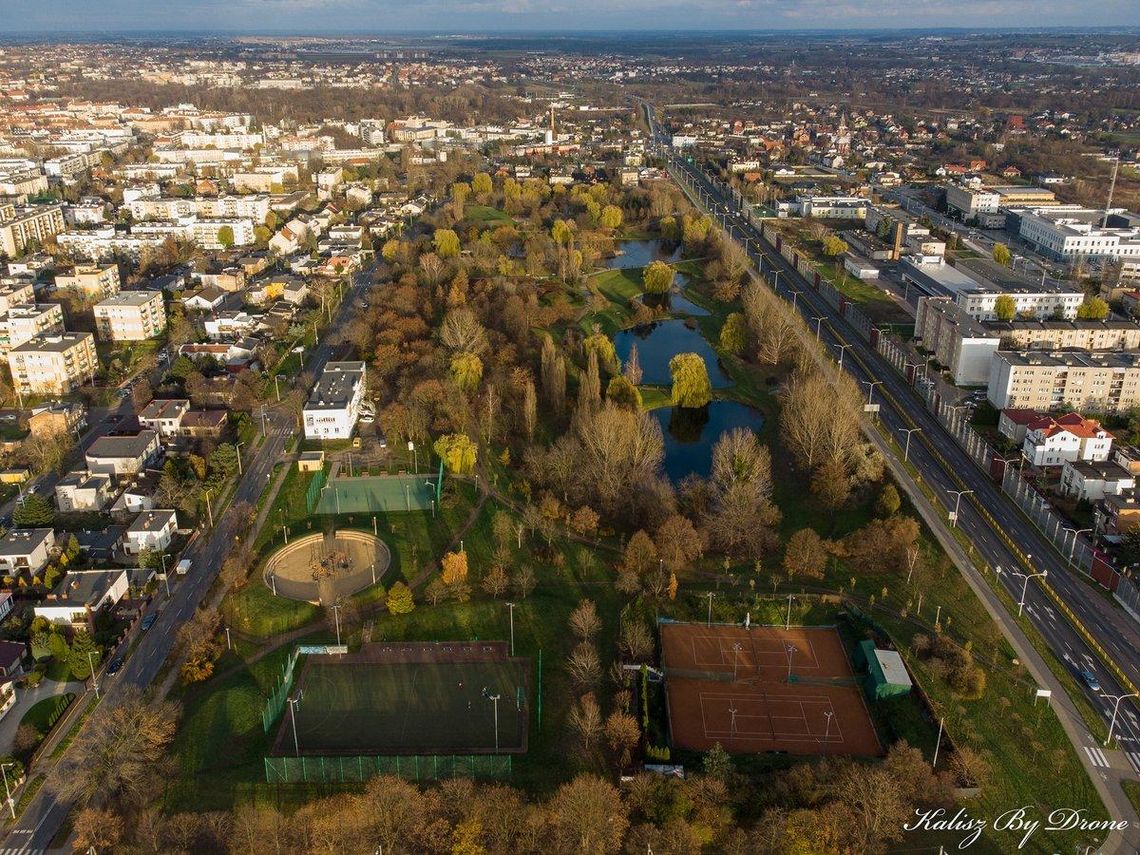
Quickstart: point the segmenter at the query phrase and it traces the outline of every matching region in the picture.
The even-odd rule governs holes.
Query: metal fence
[[[292,687],[295,667],[300,654],[300,648],[296,648],[283,666],[279,684],[270,694],[262,713],[263,727],[265,733],[270,733],[274,724],[281,716],[290,691]]]
[[[269,784],[312,783],[360,783],[379,775],[393,775],[412,781],[439,780],[458,777],[494,780],[510,778],[513,758],[509,755],[431,755],[264,757],[266,779]]]

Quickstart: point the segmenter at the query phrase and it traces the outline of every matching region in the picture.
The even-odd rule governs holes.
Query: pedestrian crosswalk
[[[44,855],[46,850],[35,848],[11,847],[0,848],[0,855]]]
[[[1103,767],[1107,768],[1111,766],[1102,749],[1095,747],[1085,746],[1084,749],[1090,760],[1094,766]]]

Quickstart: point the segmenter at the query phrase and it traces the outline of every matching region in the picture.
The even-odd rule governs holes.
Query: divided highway
[[[920,428],[910,443],[909,460],[946,506],[955,504],[955,490],[973,490],[962,499],[956,523],[988,566],[1007,570],[999,577],[1015,603],[1022,599],[1023,579],[1007,571],[1026,571],[995,528],[994,523],[1031,557],[1034,572],[1048,571],[1048,582],[1132,682],[1140,684],[1140,631],[1129,617],[1068,568],[1065,560],[953,440],[906,381],[760,234],[745,215],[733,191],[664,147],[666,143],[654,125],[654,138],[671,164],[727,232],[743,243],[769,282],[775,277],[785,297],[796,292],[795,305],[814,330],[817,318],[826,318],[819,335],[837,358],[843,353],[842,368],[864,387],[874,381],[874,401],[880,405],[879,418],[890,434],[903,443],[903,428]],[[1119,696],[1127,692],[1084,639],[1037,584],[1031,581],[1025,589],[1025,613],[1060,662],[1064,663],[1108,726],[1114,703],[1103,695]],[[1122,703],[1114,733],[1131,766],[1131,777],[1140,776],[1140,722],[1135,705]],[[1086,670],[1095,676],[1101,688],[1094,692],[1078,675]],[[1103,752],[1089,753],[1093,766],[1108,766]]]

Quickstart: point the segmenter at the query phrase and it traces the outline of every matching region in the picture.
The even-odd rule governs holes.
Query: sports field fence
[[[410,781],[426,781],[462,777],[475,779],[498,780],[509,778],[512,770],[512,757],[508,755],[413,755],[363,756],[328,756],[264,757],[266,782],[272,784],[313,783],[361,783],[380,775],[394,775]]]
[[[276,688],[271,691],[262,713],[263,727],[265,733],[269,734],[272,730],[274,724],[281,716],[293,684],[295,667],[302,650],[298,646],[290,655],[287,661],[283,666],[280,681]]]

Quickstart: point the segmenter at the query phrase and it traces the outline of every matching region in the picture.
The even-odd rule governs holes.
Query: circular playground
[[[391,553],[383,540],[367,532],[354,530],[341,530],[309,535],[295,539],[272,554],[263,568],[263,579],[275,596],[321,604],[330,604],[380,581],[391,562]]]

